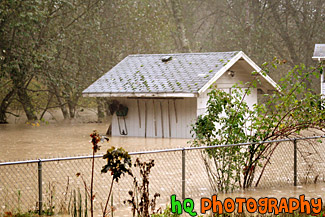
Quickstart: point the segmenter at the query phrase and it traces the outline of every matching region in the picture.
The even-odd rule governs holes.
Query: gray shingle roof
[[[196,93],[228,62],[239,52],[235,51],[233,52],[194,53],[164,54],[151,54],[129,55],[104,75],[83,91],[84,94],[91,93]],[[163,57],[167,59],[172,56],[172,59],[166,62],[162,61]]]
[[[325,60],[325,44],[315,44],[314,52],[313,57],[313,59],[318,60]]]

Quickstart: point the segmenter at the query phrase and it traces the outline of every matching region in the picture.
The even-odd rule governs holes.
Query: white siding
[[[172,138],[191,138],[190,129],[196,118],[196,98],[188,98],[172,100],[162,99],[139,99],[139,103],[141,120],[141,128],[139,123],[139,119],[137,101],[136,99],[127,99],[119,98],[118,101],[122,104],[126,105],[129,109],[128,114],[125,119],[128,132],[127,136],[144,137],[145,135],[145,102],[147,105],[147,130],[146,137],[169,138],[170,133]],[[112,121],[112,136],[120,136],[117,117],[114,113]],[[123,118],[120,118],[120,124],[124,127],[124,122]],[[177,124],[175,114],[174,101],[175,101],[177,116]],[[168,110],[168,103],[169,101],[170,123],[169,125]],[[161,112],[162,110],[163,121],[163,131],[162,129]],[[154,122],[154,116],[156,121],[156,128]],[[161,111],[160,102],[163,107]],[[155,136],[155,128],[157,132]],[[155,116],[153,115],[155,110]]]
[[[178,119],[176,123],[176,119],[173,99],[139,99],[141,122],[141,128],[139,122],[138,108],[136,99],[118,98],[117,100],[128,107],[129,111],[126,120],[125,118],[128,132],[128,136],[145,137],[145,101],[147,105],[147,124],[146,137],[169,138],[170,136],[173,138],[191,138],[190,128],[197,116],[206,113],[206,107],[209,89],[196,98],[192,98],[176,99],[176,110]],[[231,94],[231,89],[234,84],[241,81],[244,83],[251,81],[253,77],[250,74],[248,69],[244,69],[240,64],[237,63],[230,69],[236,72],[232,78],[227,72],[220,77],[216,82],[217,88],[222,89]],[[257,90],[255,87],[250,95],[245,97],[245,99],[251,109],[254,104],[257,103]],[[120,136],[118,125],[118,121],[115,113],[112,120],[112,136]],[[163,122],[163,131],[162,129],[162,125],[160,103],[162,104]],[[168,103],[169,101],[170,123],[168,117]],[[124,122],[122,118],[120,121],[121,126],[124,126]],[[154,116],[156,121],[156,128],[154,122]],[[245,88],[245,85],[241,85],[242,88]],[[155,128],[157,132],[157,136],[155,133]],[[154,115],[154,110],[156,114]]]
[[[231,93],[231,90],[234,84],[239,84],[241,80],[244,84],[252,80],[252,76],[243,70],[236,70],[235,75],[236,76],[232,77],[226,73],[221,76],[216,82],[214,85],[219,89],[221,89],[227,92],[227,93]],[[197,114],[198,116],[204,114],[206,111],[206,105],[209,99],[208,94],[210,90],[209,88],[208,90],[202,93],[197,99]],[[245,99],[250,109],[252,109],[253,105],[257,103],[257,90],[256,88],[252,88],[251,94],[245,97]],[[243,91],[245,89],[245,85],[239,85],[243,88]]]
[[[236,76],[232,77],[226,73],[219,78],[216,82],[215,84],[217,88],[222,90],[228,93],[232,93],[233,88],[232,88],[235,83],[239,84],[240,81],[243,81],[244,84],[247,82],[251,81],[252,77],[248,74],[243,71],[236,71],[235,75]],[[208,90],[201,94],[197,99],[197,106],[198,104],[197,112],[197,116],[205,114],[207,102],[209,98],[208,93],[210,90],[209,88]],[[245,100],[247,103],[250,109],[253,109],[253,105],[257,103],[257,88],[251,88],[251,92],[250,94],[245,96]],[[247,86],[243,85],[240,85],[243,91],[247,90]],[[217,122],[215,127],[219,128],[220,126]],[[222,114],[223,117],[226,114]],[[251,124],[247,123],[247,126]]]
[[[242,70],[237,70],[234,77],[232,77],[226,73],[220,77],[216,83],[218,89],[230,89],[230,92],[228,93],[231,93],[231,90],[234,84],[239,84],[240,82],[244,83],[241,85],[239,85],[242,89],[244,92],[247,87],[247,85],[245,85],[245,83],[253,81],[252,80],[252,76],[248,73]],[[251,88],[251,92],[250,95],[246,96],[245,95],[245,100],[247,103],[250,109],[253,109],[253,105],[257,103],[257,88]]]
[[[207,96],[208,91],[206,91],[200,95],[197,99],[197,116],[202,115],[204,115],[206,111],[206,106],[209,98],[208,94]]]
[[[227,72],[222,75],[216,82],[215,84],[216,84],[218,88],[230,88],[235,84],[237,83],[238,84],[241,82],[245,83],[248,82],[252,81],[252,77],[253,78],[250,74],[243,70],[236,70],[233,78]]]

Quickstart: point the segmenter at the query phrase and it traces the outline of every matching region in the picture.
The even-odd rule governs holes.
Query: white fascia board
[[[252,66],[256,72],[257,72],[269,83],[274,87],[274,89],[280,92],[281,92],[281,89],[277,83],[271,78],[269,76],[262,72],[262,69],[255,63],[244,53],[242,51],[242,58]]]
[[[239,60],[242,56],[243,52],[241,50],[239,53],[235,55],[232,59],[219,70],[215,75],[198,91],[199,95],[206,91],[209,87],[221,77],[225,72]]]
[[[273,81],[269,76],[262,72],[261,68],[252,61],[244,52],[241,51],[231,59],[226,65],[222,67],[216,75],[212,78],[198,91],[199,95],[204,92],[215,82],[230,68],[240,59],[242,58],[243,59],[257,72],[269,83],[274,87],[274,89],[280,92],[281,92],[281,89],[276,82]]]
[[[198,94],[196,93],[83,93],[82,96],[85,97],[108,97],[112,98],[127,97],[144,97],[142,98],[149,97],[165,97],[174,98],[180,97],[184,98],[197,97]]]
[[[325,59],[325,57],[323,56],[317,57],[319,56],[313,56],[312,59],[320,62],[320,61],[324,61]]]

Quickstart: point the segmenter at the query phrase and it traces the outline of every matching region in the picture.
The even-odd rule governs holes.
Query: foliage
[[[254,59],[258,64],[262,64],[266,59],[270,59],[276,56],[282,59],[286,59],[291,67],[299,63],[303,63],[309,66],[315,65],[311,57],[313,52],[313,48],[315,43],[324,41],[324,29],[322,28],[325,2],[321,0],[298,0],[289,2],[265,0],[222,0],[218,1],[206,0],[197,7],[193,6],[195,10],[187,16],[197,16],[192,23],[187,23],[188,31],[192,41],[197,41],[203,50],[213,50],[217,47],[220,50],[242,50]],[[279,78],[285,76],[284,72],[277,72],[272,73],[272,77]],[[192,3],[188,1],[188,6]]]
[[[163,2],[155,2],[147,0],[130,2],[120,1],[109,2],[96,0],[82,1],[59,0],[55,1],[47,0],[41,1],[35,0],[17,1],[5,0],[0,3],[0,69],[0,102],[1,106],[0,113],[0,122],[6,123],[6,116],[13,107],[23,108],[29,121],[38,119],[37,111],[45,112],[50,108],[60,108],[65,119],[77,117],[76,110],[80,103],[81,91],[130,53],[158,53],[170,48],[173,42],[170,38],[168,16],[165,12]]]
[[[95,130],[90,134],[92,146],[93,153],[92,154],[92,160],[91,175],[91,179],[90,188],[88,188],[87,184],[83,177],[81,173],[78,172],[76,175],[78,177],[80,176],[84,184],[84,188],[90,199],[90,211],[91,217],[93,217],[94,207],[93,203],[95,198],[95,196],[93,192],[94,188],[94,184],[93,186],[94,180],[94,173],[95,157],[95,153],[100,150],[100,145],[98,144],[101,140],[101,139],[98,132]],[[76,210],[76,205],[74,207]],[[76,213],[75,211],[74,213]],[[81,214],[81,211],[80,212]]]
[[[146,0],[126,1],[119,0],[110,2],[97,0],[82,1],[62,0],[24,0],[1,0],[0,8],[0,123],[7,123],[7,114],[15,115],[12,110],[23,109],[29,122],[40,118],[51,108],[59,108],[65,119],[77,117],[77,108],[90,101],[83,100],[81,91],[129,54],[143,53],[198,52],[221,51],[242,50],[261,64],[266,59],[279,56],[292,66],[301,61],[309,66],[314,64],[311,59],[314,43],[324,41],[323,17],[325,4],[324,0],[300,0],[287,2],[264,0],[226,0],[214,1],[210,0],[198,1],[189,0],[155,1]],[[270,70],[271,76],[277,80],[283,75]],[[312,82],[308,82],[307,86],[311,87]],[[315,87],[317,92],[320,87]]]
[[[72,196],[73,198],[74,199],[70,198],[70,200],[72,200],[71,206],[68,208],[72,217],[82,217],[82,216],[86,217],[88,216],[87,197],[87,191],[85,194],[84,203],[82,200],[82,196],[79,188],[78,187],[78,192],[76,195],[76,190],[73,190],[73,194],[71,194],[71,198]]]
[[[84,185],[84,188],[90,199],[90,211],[91,217],[93,217],[94,206],[93,204],[95,197],[94,192],[93,194],[94,185],[93,187],[94,179],[94,174],[95,154],[99,149],[100,151],[100,147],[98,144],[100,140],[100,137],[97,131],[95,129],[92,134],[90,134],[92,146],[92,160],[91,175],[91,179],[90,188],[88,188],[87,184],[83,177],[81,173],[76,173],[77,178],[78,177],[81,177],[82,180]],[[72,215],[76,214],[77,204],[76,206],[75,191],[74,193],[74,205],[72,205],[74,210],[74,211],[70,212],[72,213]],[[69,210],[70,208],[70,201],[69,203]]]
[[[100,145],[98,144],[101,140],[101,139],[97,131],[95,129],[92,134],[90,134],[91,139],[92,137],[91,142],[93,146],[92,149],[93,149],[93,153],[95,153],[100,150]]]
[[[161,195],[159,193],[155,193],[153,197],[153,198],[150,199],[149,188],[149,178],[150,172],[152,168],[154,165],[154,160],[150,160],[147,162],[141,162],[138,157],[133,167],[139,167],[141,179],[141,181],[139,181],[135,176],[134,179],[133,183],[134,185],[134,189],[129,191],[129,195],[131,196],[131,199],[124,201],[124,203],[129,203],[132,207],[133,216],[137,216],[148,217],[150,216],[150,213],[154,214],[158,211],[155,210],[156,203],[156,199]]]
[[[315,216],[319,217],[323,217],[325,216],[324,211],[320,211],[322,212],[318,214],[314,214],[314,213],[309,215],[309,214],[298,212],[297,211],[292,214],[288,213],[280,213],[277,215],[272,214],[268,215],[263,214],[268,217],[311,217]],[[251,213],[235,213],[227,214],[229,213],[226,213],[222,214],[215,214],[212,216],[217,217],[251,217],[256,215],[255,213],[255,215]],[[321,209],[324,210],[324,207]]]
[[[209,93],[209,97],[207,111],[207,116],[200,116],[194,127],[196,138],[193,143],[196,146],[208,144],[209,146],[225,144],[234,144],[246,142],[247,136],[245,131],[246,125],[246,118],[250,115],[250,111],[246,102],[242,100],[242,89],[234,89],[231,94],[225,92],[217,89],[212,89]],[[216,184],[219,191],[226,192],[232,191],[235,187],[240,185],[241,168],[245,163],[246,152],[242,151],[244,147],[238,146],[226,148],[207,149],[205,151],[209,158],[213,158],[216,168],[216,172],[213,174],[209,173],[209,178]],[[208,166],[207,158],[204,165]]]
[[[107,159],[107,164],[103,166],[101,172],[104,173],[111,172],[112,179],[110,188],[106,202],[103,211],[103,217],[108,216],[107,206],[108,208],[108,203],[112,193],[113,185],[114,181],[118,182],[121,177],[121,175],[128,174],[132,176],[131,168],[132,164],[130,155],[123,148],[119,148],[111,147],[103,157],[103,159]],[[77,177],[80,176],[83,182],[86,194],[87,194],[85,203],[87,203],[87,195],[90,199],[90,213],[92,217],[94,212],[94,207],[93,203],[95,196],[93,192],[94,188],[94,165],[95,153],[100,150],[100,146],[98,143],[101,141],[109,141],[109,138],[105,137],[102,138],[95,129],[92,134],[90,134],[93,152],[92,161],[91,177],[91,181],[90,188],[88,188],[87,184],[83,177],[81,173],[76,173]],[[79,192],[79,212],[78,210],[79,216],[82,214],[81,208],[81,197]],[[73,215],[76,215],[77,209],[75,211]],[[85,215],[87,215],[87,211],[85,209]],[[76,209],[76,205],[74,205],[74,209]]]
[[[103,159],[107,159],[107,164],[103,166],[103,167],[101,171],[102,173],[106,173],[109,171],[113,177],[113,178],[117,183],[121,176],[122,175],[126,173],[132,176],[132,172],[130,168],[132,166],[131,162],[131,158],[129,154],[122,148],[116,148],[112,146],[103,157]]]
[[[132,176],[133,176],[131,169],[130,169],[132,165],[131,162],[131,158],[129,154],[123,148],[119,148],[111,147],[103,157],[103,159],[107,159],[107,164],[103,166],[102,170],[101,171],[102,173],[106,173],[109,171],[111,172],[112,178],[110,190],[107,199],[103,212],[103,217],[107,216],[107,208],[108,204],[112,191],[112,189],[114,181],[118,182],[119,178],[120,179],[121,175],[128,174]]]
[[[5,212],[3,216],[6,217],[33,217],[40,216],[36,213],[31,211],[24,213],[20,212],[16,212],[18,213],[7,211],[9,212]]]
[[[194,126],[192,132],[195,137],[193,145],[197,146],[206,145],[210,146],[215,145],[222,145],[249,142],[256,143],[247,147],[239,146],[223,148],[209,149],[205,150],[203,154],[210,180],[212,184],[217,190],[227,192],[232,190],[241,186],[245,188],[250,187],[252,184],[256,167],[261,166],[265,167],[268,163],[276,146],[272,146],[272,144],[259,144],[260,141],[274,140],[293,136],[297,137],[302,130],[314,129],[323,131],[325,125],[323,120],[325,112],[322,108],[324,103],[320,96],[315,94],[313,90],[307,87],[306,82],[310,81],[312,76],[318,76],[318,71],[314,68],[306,69],[305,65],[301,65],[293,68],[279,83],[279,90],[271,94],[264,94],[265,103],[254,105],[251,110],[245,101],[245,97],[251,93],[251,90],[259,85],[260,81],[257,76],[254,81],[245,84],[241,84],[242,88],[238,85],[233,86],[231,94],[215,88],[212,88],[209,94],[209,98],[206,115],[200,116]],[[266,71],[268,70],[267,66],[277,67],[281,61],[275,59],[272,63],[264,65]],[[255,184],[257,186],[263,173],[263,171]],[[208,163],[213,161],[213,167]]]
[[[5,212],[0,214],[1,217],[30,217],[39,216],[39,209],[38,207],[34,207],[26,212],[27,211],[22,211],[21,206],[22,201],[21,198],[22,197],[21,190],[17,190],[17,207],[12,210],[8,210],[7,205],[5,205]],[[46,199],[43,205],[42,214],[42,215],[47,216],[52,216],[55,214],[54,211],[55,206],[54,205],[55,190],[55,186],[53,183],[49,182],[48,188],[46,191],[45,197]]]
[[[55,183],[48,182],[48,188],[46,190],[46,197],[47,199],[44,204],[43,207],[42,213],[48,216],[54,215],[56,213],[54,212],[55,206],[55,202],[54,204],[55,196],[55,187],[56,187]]]
[[[172,213],[171,210],[171,208],[167,205],[163,212],[161,213],[153,214],[150,216],[155,217],[179,217],[180,215],[176,213]]]
[[[4,89],[4,97],[1,104],[8,108],[13,99],[13,96],[17,94],[17,96],[29,120],[33,120],[37,119],[31,97],[28,93],[27,89],[31,82],[31,81],[35,79],[46,58],[40,47],[43,41],[42,32],[46,30],[46,26],[40,24],[46,19],[46,14],[43,10],[45,6],[42,1],[31,0],[26,1],[1,1],[0,6],[0,36],[1,40],[0,45],[0,55],[1,81],[3,77],[7,84],[8,89]]]
[[[114,181],[118,182],[118,181],[121,177],[121,175],[128,174],[132,176],[133,176],[131,169],[130,169],[132,165],[131,162],[131,158],[129,154],[123,148],[119,148],[111,147],[103,157],[103,159],[107,159],[107,164],[103,166],[102,170],[100,171],[103,173],[111,172],[112,178],[112,180],[110,190],[108,194],[107,200],[103,211],[103,217],[107,216],[107,208],[108,204],[112,191]]]

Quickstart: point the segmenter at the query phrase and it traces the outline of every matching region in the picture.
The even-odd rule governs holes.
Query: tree
[[[280,82],[280,91],[277,91],[272,94],[266,94],[266,103],[255,105],[253,110],[249,109],[244,99],[256,85],[259,81],[257,77],[253,82],[246,84],[248,88],[243,90],[237,86],[231,95],[220,90],[216,89],[212,89],[209,94],[210,96],[207,109],[207,115],[199,117],[197,123],[193,126],[194,146],[209,145],[207,146],[218,145],[233,144],[246,142],[257,143],[250,145],[247,149],[243,147],[232,147],[220,149],[207,149],[205,152],[206,156],[205,160],[209,177],[216,190],[229,192],[240,186],[247,188],[253,184],[254,172],[257,167],[262,163],[264,168],[268,163],[276,146],[269,144],[262,144],[257,142],[300,136],[301,131],[313,129],[323,132],[325,124],[323,120],[325,113],[322,105],[324,103],[320,96],[313,93],[311,89],[307,87],[306,83],[311,80],[313,76],[319,77],[319,70],[322,71],[324,67],[314,68],[309,68],[307,74],[304,64],[293,68]],[[214,169],[207,164],[208,159],[213,159]],[[282,63],[281,61],[275,60],[275,63],[270,64],[276,67],[276,63]],[[259,181],[254,184],[257,186]],[[267,63],[263,66],[267,67]],[[263,175],[263,172],[258,179]],[[244,174],[243,179],[241,174]]]
[[[0,43],[1,83],[7,92],[1,94],[2,105],[0,111],[1,122],[6,122],[5,115],[10,109],[10,105],[15,99],[19,101],[29,120],[38,119],[36,112],[43,110],[41,117],[50,108],[59,107],[65,119],[76,117],[77,109],[80,104],[81,91],[127,55],[133,53],[152,53],[169,52],[174,48],[169,29],[170,23],[163,2],[143,1],[116,1],[110,2],[98,0],[82,1],[48,0],[44,1],[30,0],[28,1],[1,1],[0,6],[1,38],[3,39]]]
[[[37,119],[34,106],[28,93],[28,87],[36,75],[36,72],[42,63],[43,59],[42,54],[40,50],[40,46],[42,42],[42,34],[45,27],[41,24],[44,18],[42,7],[44,6],[40,1],[32,0],[30,1],[2,1],[0,4],[0,38],[2,39],[0,43],[0,49],[2,52],[2,57],[0,61],[1,65],[1,80],[6,79],[10,79],[10,87],[3,98],[1,105],[4,105],[1,110],[1,122],[6,122],[5,117],[5,113],[9,105],[12,101],[12,98],[16,93],[29,121]]]
[[[182,6],[179,0],[172,0],[170,1],[172,14],[174,18],[174,23],[176,27],[175,35],[177,36],[176,39],[177,39],[176,42],[179,51],[180,50],[182,52],[187,52],[187,53],[191,51],[190,49],[189,42],[186,36],[186,29],[184,23],[182,11],[183,11],[181,7]]]
[[[194,46],[192,46],[193,50],[206,51],[219,51],[242,50],[255,60],[259,65],[271,59],[275,56],[288,62],[284,72],[298,64],[303,63],[307,66],[316,66],[316,63],[312,61],[313,48],[315,43],[320,43],[325,40],[324,20],[325,14],[325,2],[321,0],[298,0],[294,1],[284,0],[251,0],[247,1],[237,0],[229,0],[215,1],[205,0],[198,6],[194,12],[188,13],[190,17],[184,18],[196,17],[192,24],[187,25],[188,32],[192,32],[190,40]],[[285,75],[271,70],[270,74],[276,81]],[[308,82],[309,87],[315,87],[315,82],[320,83],[316,80],[311,80],[312,84]],[[317,84],[316,92],[320,92]]]
[[[56,8],[55,1],[47,1],[29,0],[27,1],[2,1],[0,4],[0,34],[1,40],[0,44],[1,56],[0,62],[1,64],[1,82],[7,82],[7,92],[2,99],[1,116],[1,121],[6,122],[4,113],[8,113],[9,104],[13,101],[13,97],[17,96],[17,99],[25,112],[27,119],[32,121],[38,119],[36,112],[43,106],[34,101],[34,95],[38,96],[40,92],[47,92],[47,90],[43,90],[41,78],[42,73],[45,68],[47,62],[50,57],[48,51],[49,48],[47,43],[48,37],[48,28],[56,12],[60,8]],[[45,111],[49,105],[53,97],[49,96],[46,108],[43,110]]]

